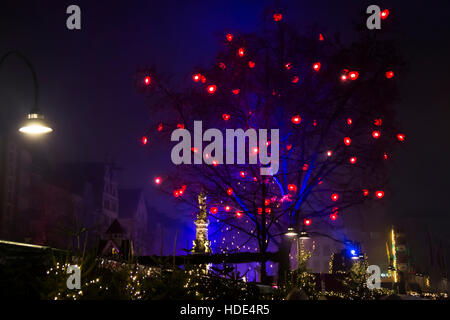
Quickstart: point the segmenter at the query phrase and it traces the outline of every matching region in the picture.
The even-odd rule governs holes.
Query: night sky
[[[217,36],[225,31],[256,31],[261,24],[262,10],[274,1],[121,1],[116,3],[109,1],[4,1],[0,2],[0,54],[13,50],[19,50],[32,60],[38,75],[40,86],[40,108],[51,121],[56,132],[45,138],[52,157],[62,161],[104,161],[109,154],[123,167],[121,187],[144,187],[148,189],[148,201],[160,211],[175,219],[179,217],[168,197],[166,201],[155,200],[157,194],[151,187],[151,179],[161,171],[169,168],[169,153],[162,147],[142,147],[138,141],[147,127],[151,114],[146,100],[134,89],[133,78],[136,68],[154,65],[160,70],[173,75],[178,82],[189,79],[194,66],[207,64],[213,61],[218,44]],[[352,20],[361,19],[368,5],[376,3],[382,8],[390,8],[389,27],[410,68],[406,74],[396,74],[396,79],[402,83],[401,102],[397,107],[400,124],[407,137],[407,144],[397,152],[396,166],[392,172],[392,195],[385,199],[387,212],[393,217],[422,217],[442,230],[448,227],[450,166],[450,80],[450,44],[450,3],[446,1],[413,2],[409,1],[384,1],[326,0],[300,1],[278,1],[285,18],[303,27],[316,23],[324,28],[325,34],[338,31],[350,39]],[[19,59],[11,58],[0,69],[0,126],[14,128],[31,108],[33,91],[31,78],[25,65]],[[79,32],[66,30],[66,7],[72,4],[80,5],[82,14],[82,28]]]

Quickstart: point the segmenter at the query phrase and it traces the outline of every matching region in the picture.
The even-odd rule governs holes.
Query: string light
[[[394,77],[394,72],[392,71],[387,71],[385,74],[386,78],[389,79],[390,79]]]
[[[311,219],[309,218],[305,218],[304,221],[304,225],[308,226],[311,225]]]
[[[350,80],[354,80],[358,79],[359,75],[360,74],[356,71],[351,71],[349,74],[349,76]]]
[[[300,124],[301,120],[301,117],[298,115],[296,115],[291,118],[291,122],[294,124]]]
[[[339,195],[337,193],[333,193],[331,196],[331,198],[333,201],[337,201],[339,199]]]
[[[357,161],[357,157],[356,157],[352,156],[354,157],[350,157],[349,161],[351,164],[355,164]]]
[[[150,76],[146,76],[144,80],[145,85],[148,85],[146,86],[150,85],[151,80]]]
[[[330,150],[327,151],[327,156],[330,157],[332,156],[333,152]]]
[[[376,130],[375,129],[372,133],[373,138],[377,139],[379,138],[381,134],[380,131]]]
[[[388,18],[390,12],[388,11],[390,10],[386,9],[382,11],[381,10],[380,15],[381,19],[387,19],[387,16]]]
[[[288,186],[288,190],[291,191],[296,192],[297,190],[297,186],[294,184],[289,184]]]
[[[365,197],[369,195],[369,190],[365,189],[361,190],[363,191],[363,194]]]
[[[352,125],[352,119],[351,118],[347,118],[347,123],[349,126]]]
[[[201,74],[198,73],[193,75],[193,79],[195,82],[199,82],[201,79]]]
[[[227,188],[227,191],[226,191],[229,196],[231,196],[233,193],[233,189],[231,188]]]
[[[162,182],[162,180],[160,177],[156,177],[154,180],[155,184],[159,184],[158,185]]]
[[[324,39],[324,37],[322,33],[320,33],[319,36],[319,41],[323,41]]]
[[[279,22],[277,21],[281,21],[282,18],[282,14],[280,13],[277,13],[273,14],[273,17],[274,21]]]
[[[349,137],[345,137],[344,139],[344,143],[347,147],[348,146],[351,144],[351,139]]]
[[[229,32],[226,36],[227,41],[231,42],[233,39],[233,35],[230,33]]]
[[[238,95],[240,93],[240,89],[235,89],[233,91],[232,89],[232,93],[235,95]]]
[[[248,65],[250,68],[254,68],[255,66],[255,62],[251,61],[250,62],[249,60]]]
[[[145,145],[148,143],[148,138],[145,136],[143,136],[141,140],[142,144]]]
[[[241,58],[242,57],[245,55],[245,51],[244,48],[239,48],[238,50],[238,54]]]
[[[314,71],[318,72],[319,71],[321,67],[321,63],[319,62],[317,62],[313,64],[313,67]]]
[[[212,214],[216,214],[218,212],[218,208],[216,207],[212,207],[211,206],[210,211]]]
[[[375,192],[376,197],[380,199],[384,197],[384,191],[380,190],[379,190]]]
[[[215,93],[216,89],[217,89],[216,85],[209,85],[207,89],[208,93],[212,94]]]
[[[225,113],[222,115],[223,120],[228,121],[230,119],[230,115]]]
[[[405,140],[405,135],[401,133],[400,133],[398,134],[397,135],[397,139],[402,142]]]

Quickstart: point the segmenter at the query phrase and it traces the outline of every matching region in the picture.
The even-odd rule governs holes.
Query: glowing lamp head
[[[387,16],[388,18],[390,12],[388,11],[390,10],[386,9],[382,11],[381,10],[380,15],[381,19],[387,19]]]
[[[290,227],[286,230],[288,231],[284,234],[289,237],[293,237],[297,236],[297,233],[293,227]]]
[[[291,118],[291,122],[294,124],[300,124],[301,120],[301,117],[298,115],[296,115]]]
[[[331,198],[333,201],[337,201],[339,199],[339,195],[337,193],[333,193],[331,196]]]
[[[376,197],[380,199],[384,197],[384,191],[380,190],[379,190],[375,192]]]
[[[372,132],[372,134],[373,138],[377,139],[379,138],[381,134],[380,131],[376,130]]]
[[[306,226],[310,226],[311,224],[311,219],[309,218],[305,218],[304,221],[304,225]]]
[[[347,147],[348,146],[351,144],[351,139],[349,137],[345,137],[344,139],[344,143]]]
[[[318,71],[319,71],[321,67],[321,63],[319,62],[317,62],[313,64],[313,70],[317,72]]]
[[[214,94],[217,88],[216,85],[209,85],[207,88],[208,93],[213,94]]]
[[[31,136],[38,136],[40,135],[49,133],[53,131],[53,129],[46,123],[44,119],[45,119],[43,115],[38,113],[33,112],[29,114],[28,113],[27,118],[22,127],[18,128],[20,132]]]
[[[387,71],[385,74],[386,78],[389,79],[390,79],[394,77],[394,72],[392,71]]]

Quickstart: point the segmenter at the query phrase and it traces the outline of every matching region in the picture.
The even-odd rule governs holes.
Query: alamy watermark
[[[171,156],[172,162],[177,165],[184,164],[200,164],[204,163],[213,165],[228,164],[246,164],[246,140],[248,140],[248,164],[257,164],[258,160],[261,165],[260,172],[261,175],[276,175],[279,169],[279,129],[270,129],[270,139],[268,135],[268,129],[261,129],[257,130],[252,128],[246,130],[240,129],[226,129],[225,135],[226,149],[224,158],[224,137],[221,130],[213,128],[207,129],[203,134],[202,121],[194,121],[194,136],[193,147],[191,133],[186,129],[177,129],[172,132],[171,141],[179,141],[172,149]],[[203,150],[203,142],[210,142]]]

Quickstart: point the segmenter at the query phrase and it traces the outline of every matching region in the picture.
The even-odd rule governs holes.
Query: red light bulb
[[[231,196],[233,193],[233,189],[232,188],[228,188],[226,192],[227,192],[227,194]]]
[[[151,80],[150,76],[146,76],[144,80],[145,85],[149,86],[148,85],[150,84]]]
[[[240,93],[240,89],[234,89],[233,91],[232,89],[232,93],[235,95],[236,95]]]
[[[296,192],[297,190],[297,186],[294,184],[289,184],[288,186],[288,190],[291,191]]]
[[[193,79],[196,83],[197,82],[201,80],[201,74],[197,74],[199,73],[193,75]]]
[[[247,174],[247,172],[245,171],[240,171],[240,176],[243,178],[245,178]]]
[[[255,66],[255,62],[251,61],[250,62],[249,60],[248,65],[250,68],[254,68]]]
[[[381,134],[380,131],[376,130],[372,132],[372,134],[373,138],[377,139],[379,138]]]
[[[332,156],[333,152],[330,150],[327,151],[327,156],[330,157]]]
[[[317,62],[313,64],[313,68],[316,72],[320,70],[321,66],[321,63],[319,62]]]
[[[160,177],[156,177],[154,180],[155,184],[159,184],[158,185],[162,182],[162,180]]]
[[[321,32],[319,35],[319,41],[323,41],[324,39],[323,35],[322,34]]]
[[[305,218],[304,221],[304,225],[308,226],[311,225],[311,219],[307,218]]]
[[[236,211],[236,216],[237,218],[241,218],[243,216],[243,212],[241,211]]]
[[[355,164],[357,161],[357,157],[350,157],[349,161],[351,164]]]
[[[389,15],[389,11],[390,10],[386,9],[382,11],[381,10],[380,15],[381,19],[383,19],[383,20],[387,18]]]
[[[384,191],[380,190],[375,192],[376,197],[380,199],[384,197]]]
[[[291,69],[292,65],[289,61],[288,63],[285,64],[285,68],[288,70]]]
[[[223,71],[224,70],[226,69],[226,65],[222,62],[219,63],[219,69],[220,67]]]
[[[401,134],[397,134],[397,139],[402,142],[405,140],[405,135],[400,133]]]
[[[213,94],[216,90],[217,86],[216,88],[216,85],[209,85],[207,89],[208,93]]]
[[[301,117],[298,115],[296,115],[291,118],[291,122],[295,124],[300,124],[301,120]]]
[[[227,213],[228,212],[231,210],[231,207],[229,206],[225,206],[224,209]]]
[[[226,36],[227,41],[231,42],[233,38],[233,35],[230,33],[229,32]]]
[[[298,76],[294,76],[293,78],[292,76],[291,82],[294,83],[298,83],[299,81],[299,77]]]
[[[337,220],[337,214],[336,213],[332,213],[331,215],[330,213],[330,219],[334,221]]]
[[[347,123],[348,125],[352,125],[352,119],[351,118],[347,118]]]
[[[350,73],[349,71],[349,76],[350,80],[355,80],[359,77],[359,73],[356,71],[351,71]]]
[[[230,119],[230,115],[229,114],[225,114],[225,112],[222,116],[223,120],[228,121]]]
[[[244,48],[239,48],[238,50],[238,54],[241,58],[242,57],[245,55],[245,51]]]
[[[348,146],[351,144],[351,139],[349,137],[345,137],[344,139],[344,143],[347,147]]]
[[[385,74],[386,78],[389,79],[390,79],[394,77],[394,72],[392,71],[387,71]]]
[[[361,190],[363,191],[363,194],[365,197],[369,195],[369,190],[365,189]]]
[[[382,124],[382,119],[380,118],[376,119],[374,121],[375,126],[381,126]]]
[[[337,201],[339,199],[339,195],[337,193],[333,193],[331,196],[331,198],[333,201]]]
[[[143,136],[141,142],[142,140],[142,144],[145,145],[148,143],[148,138],[145,136]]]

